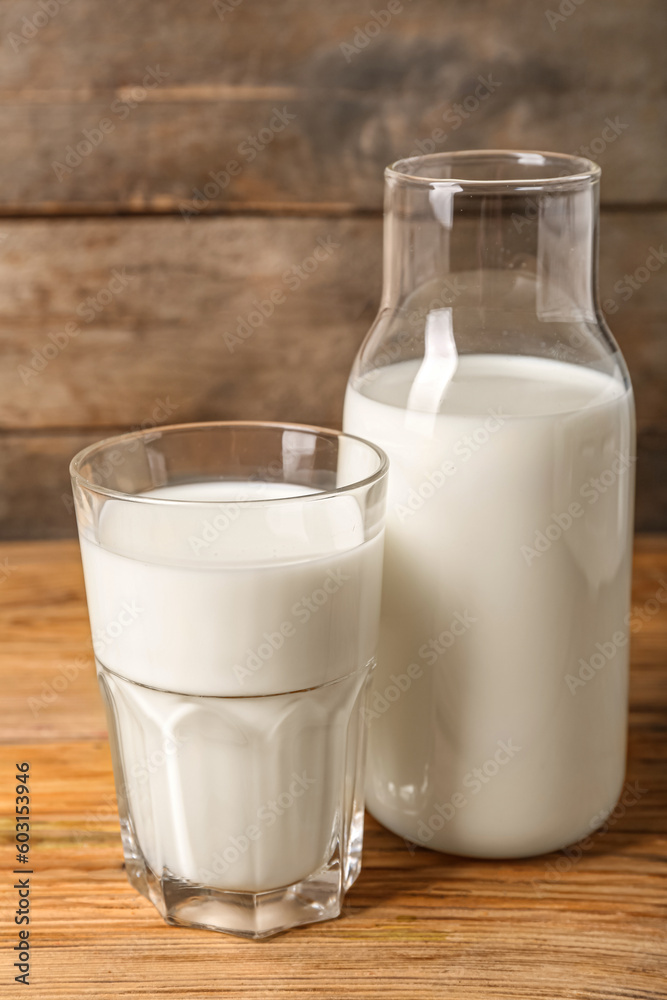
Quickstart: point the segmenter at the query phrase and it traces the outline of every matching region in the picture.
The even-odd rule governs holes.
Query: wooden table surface
[[[464,860],[419,849],[411,853],[404,842],[367,818],[363,873],[347,898],[342,918],[255,943],[220,934],[167,926],[125,878],[104,719],[94,675],[78,550],[74,542],[11,543],[0,550],[0,619],[2,854],[3,937],[12,947],[18,939],[12,920],[16,905],[14,825],[15,763],[30,762],[32,804],[30,997],[54,1000],[130,998],[375,998],[494,998],[530,1000],[565,998],[644,1000],[667,997],[666,861],[667,857],[667,605],[658,599],[667,580],[667,537],[643,536],[636,545],[630,735],[626,802],[583,850],[503,863]],[[22,986],[13,982],[12,961],[4,949],[0,997],[22,996]]]

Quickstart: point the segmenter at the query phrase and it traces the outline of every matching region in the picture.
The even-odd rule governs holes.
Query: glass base
[[[218,931],[256,940],[267,938],[297,926],[332,919],[339,916],[345,889],[339,857],[337,852],[326,867],[293,885],[259,893],[230,891],[187,882],[166,871],[159,878],[141,858],[126,859],[126,870],[130,883],[154,905],[168,924]],[[352,884],[357,873],[347,880]]]
[[[131,884],[152,902],[168,923],[217,930],[258,940],[299,925],[336,918],[341,910],[343,895],[360,873],[364,826],[363,769],[365,727],[362,715],[371,669],[314,690],[252,699],[205,699],[132,686],[99,664],[100,682],[106,700],[126,869]],[[209,782],[212,770],[220,775],[212,788]],[[165,750],[165,732],[171,739]]]

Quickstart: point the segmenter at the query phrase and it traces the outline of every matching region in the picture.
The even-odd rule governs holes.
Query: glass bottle
[[[379,821],[406,839],[443,851],[478,857],[520,857],[558,849],[589,834],[612,810],[623,786],[626,752],[629,614],[635,447],[634,403],[626,365],[599,309],[596,282],[600,168],[584,158],[538,152],[462,151],[400,160],[386,170],[383,294],[379,313],[355,361],[346,394],[344,428],[380,445],[390,457],[380,653],[369,708],[368,808]]]

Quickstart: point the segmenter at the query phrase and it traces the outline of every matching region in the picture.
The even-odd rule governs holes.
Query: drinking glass
[[[261,938],[297,925],[338,916],[343,895],[360,872],[363,830],[364,704],[375,656],[379,614],[387,460],[381,449],[353,436],[301,425],[221,422],[167,427],[108,439],[83,450],[72,460],[71,471],[97,672],[107,714],[126,868],[130,882],[153,903],[167,922]]]

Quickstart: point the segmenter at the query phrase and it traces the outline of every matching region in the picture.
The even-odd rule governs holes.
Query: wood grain
[[[0,507],[1,537],[56,537],[73,533],[73,524],[61,497],[69,495],[67,463],[80,446],[119,430],[157,423],[207,419],[283,419],[335,426],[340,425],[344,388],[352,361],[378,307],[381,279],[381,220],[377,218],[295,218],[221,217],[188,221],[170,217],[131,219],[2,220],[0,234],[0,324],[0,468],[5,486]],[[627,296],[625,277],[643,266],[652,248],[667,245],[667,212],[606,212],[602,219],[601,298],[613,311],[608,318],[628,362],[636,391],[642,461],[638,473],[638,526],[659,530],[667,525],[667,342],[664,336],[667,313],[662,272],[654,273]],[[277,290],[283,299],[248,337],[237,337],[238,327]],[[318,245],[318,239],[332,251],[311,273],[295,272]],[[74,322],[79,333],[69,338],[63,332]]]
[[[30,760],[32,777],[34,885],[32,995],[42,1000],[239,997],[254,1000],[306,997],[413,1000],[418,997],[460,1000],[663,1000],[667,995],[667,922],[665,910],[665,862],[667,858],[666,684],[667,604],[653,614],[651,601],[667,574],[667,536],[638,540],[635,561],[633,608],[646,619],[633,639],[628,785],[636,790],[638,802],[617,813],[606,832],[595,835],[588,850],[504,863],[464,860],[419,849],[412,855],[404,843],[367,817],[363,874],[347,898],[342,918],[256,944],[209,932],[167,927],[148,902],[133,892],[124,875],[110,764],[99,703],[93,698],[92,673],[84,671],[34,718],[24,701],[37,697],[87,641],[82,582],[76,546],[70,542],[6,544],[0,553],[14,569],[0,589],[0,734],[1,815],[8,817],[15,761]],[[10,869],[13,826],[3,819],[2,863]],[[3,879],[0,895],[6,913],[16,902],[8,878]],[[3,940],[13,946],[13,932],[3,923]]]
[[[406,0],[377,32],[372,22],[382,5],[336,0],[324,7],[299,0],[248,0],[191,5],[183,0],[47,1],[48,12],[34,0],[0,0],[0,350],[0,471],[6,484],[0,503],[0,538],[72,535],[74,524],[62,498],[68,495],[67,465],[73,451],[96,437],[153,421],[246,417],[340,424],[343,388],[353,356],[375,313],[380,287],[382,169],[395,157],[421,149],[493,147],[589,149],[603,167],[601,291],[635,384],[640,434],[637,525],[651,530],[667,528],[667,357],[663,274],[655,274],[628,297],[617,285],[643,265],[652,247],[667,245],[667,174],[662,150],[667,113],[662,39],[667,11],[661,0],[571,4],[563,15],[554,2]],[[248,340],[229,349],[228,339],[257,303],[277,289],[286,298]],[[318,239],[330,237],[341,246],[296,289],[286,288],[284,274],[310,255]],[[87,129],[95,142],[77,164],[54,170]],[[116,273],[130,276],[118,293],[107,291]],[[100,310],[85,313],[87,301],[107,298]],[[78,333],[63,342],[63,330],[74,321]],[[474,96],[482,77],[489,94]],[[233,159],[239,170],[223,176]]]
[[[667,180],[662,153],[667,107],[664,85],[663,38],[667,14],[660,0],[582,4],[555,25],[546,15],[559,4],[485,0],[464,4],[451,0],[407,1],[379,32],[365,29],[378,5],[339,0],[325,6],[294,0],[281,3],[279,16],[271,0],[243,0],[219,18],[212,3],[192,5],[182,0],[119,0],[112,5],[99,0],[79,0],[65,5],[34,33],[29,24],[39,7],[31,0],[1,0],[0,19],[3,56],[0,78],[1,173],[0,206],[3,211],[175,211],[232,159],[240,161],[242,172],[208,201],[207,212],[229,207],[318,203],[380,208],[384,165],[430,141],[436,128],[445,133],[434,148],[554,148],[567,152],[592,144],[604,168],[603,199],[608,203],[667,202]],[[74,167],[58,176],[53,167],[105,117],[114,129]],[[238,147],[269,124],[276,108],[286,107],[295,118],[251,159]],[[124,113],[114,102],[132,101],[132,90],[141,84],[148,67],[168,74]],[[474,104],[480,77],[493,79],[492,94]],[[610,143],[598,143],[608,119],[622,123]],[[453,107],[471,98],[462,116]]]
[[[381,223],[377,220],[220,218],[189,223],[177,218],[5,223],[7,238],[0,250],[0,328],[7,367],[0,378],[0,387],[8,392],[0,404],[0,426],[7,428],[86,427],[138,423],[150,419],[157,400],[170,398],[175,420],[237,416],[279,418],[292,406],[292,417],[330,418],[342,411],[342,393],[352,360],[377,308],[380,288]],[[49,333],[60,335],[73,320],[81,331],[60,349],[49,345]],[[45,347],[53,359],[34,363],[44,371],[22,378],[19,366],[28,367]],[[101,296],[109,302],[87,319],[87,299]],[[115,271],[127,283],[116,295],[108,292]],[[328,250],[323,262],[311,260],[320,240]],[[259,301],[271,316],[252,315]],[[293,271],[307,259],[311,273]],[[241,320],[257,325],[236,333]],[[283,300],[274,306],[269,300],[275,290]]]
[[[0,473],[3,483],[3,490],[0,499],[0,536],[24,538],[47,538],[70,537],[76,534],[75,518],[72,511],[71,488],[68,469],[71,459],[82,448],[100,438],[98,430],[92,433],[20,434],[0,435]]]

